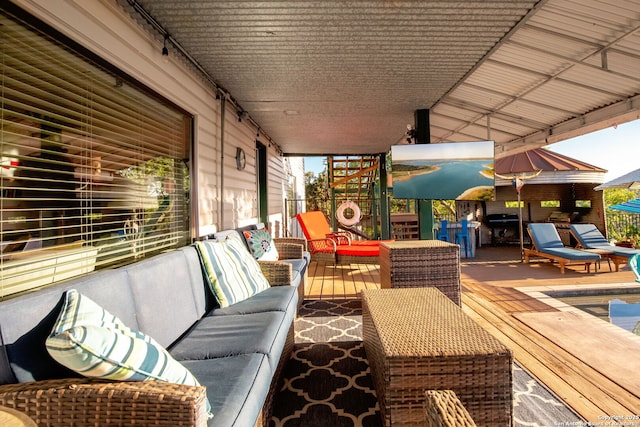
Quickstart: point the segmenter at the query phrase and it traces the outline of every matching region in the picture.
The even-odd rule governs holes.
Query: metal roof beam
[[[598,109],[580,116],[575,117],[541,131],[510,141],[503,146],[500,153],[507,153],[511,154],[515,152],[528,150],[533,146],[540,147],[585,134],[608,127],[614,126],[634,120],[640,119],[640,95],[636,95],[619,102]]]

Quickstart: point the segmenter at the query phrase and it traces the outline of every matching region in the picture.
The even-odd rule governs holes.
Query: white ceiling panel
[[[118,0],[134,19],[160,39],[167,33],[174,54],[181,49],[199,64],[210,80],[231,96],[237,108],[248,113],[251,119],[288,154],[364,154],[385,152],[404,137],[407,124],[413,124],[416,109],[431,109],[431,142],[487,138],[487,120],[501,153],[544,145],[548,134],[560,138],[607,125],[611,115],[627,115],[635,104],[627,101],[640,93],[637,74],[640,63],[640,0],[514,0],[456,1],[388,0],[312,1]],[[624,108],[605,108],[620,103]]]

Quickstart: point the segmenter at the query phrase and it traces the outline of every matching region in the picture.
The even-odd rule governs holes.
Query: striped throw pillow
[[[62,309],[51,333],[46,340],[46,348],[52,358],[62,365],[87,377],[126,381],[140,381],[153,380],[190,385],[200,385],[196,378],[181,364],[172,357],[163,347],[150,337],[141,332],[129,328],[114,316],[87,297],[73,289],[66,292]],[[207,399],[208,416],[212,417],[210,404]]]
[[[269,288],[269,284],[262,272],[259,265],[240,240],[232,238],[222,242],[208,241],[199,241],[195,243],[203,265],[207,281],[220,307],[227,307],[248,298]]]

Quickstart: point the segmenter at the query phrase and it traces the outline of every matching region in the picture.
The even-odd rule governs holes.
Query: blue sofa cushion
[[[65,289],[74,288],[98,303],[133,328],[137,328],[134,304],[126,272],[117,269],[102,271],[68,281],[61,285],[43,289],[3,301],[0,311],[0,329],[2,344],[0,351],[0,384],[26,382],[46,379],[78,377],[78,374],[56,362],[48,353],[45,346],[45,340],[50,333],[62,306],[62,295]]]
[[[293,314],[278,311],[252,314],[219,316],[205,317],[177,343],[169,349],[172,356],[178,360],[198,360],[234,356],[242,354],[259,353],[267,356],[272,370],[271,375],[275,372],[284,347],[289,329],[292,324]]]
[[[308,264],[304,258],[300,259],[292,259],[280,260],[289,263],[292,265],[292,271],[295,279],[296,274],[303,276],[305,273]]]
[[[225,308],[217,308],[213,310],[208,314],[209,316],[236,315],[266,312],[273,311],[280,311],[285,312],[290,311],[294,311],[297,304],[298,297],[296,288],[291,286],[274,286],[248,299]]]
[[[171,357],[163,347],[150,337],[136,330],[130,329],[114,316],[87,297],[73,289],[66,292],[59,316],[46,342],[46,347],[51,356],[61,364],[87,377],[125,381],[142,381],[151,380],[190,385],[200,385],[197,379],[181,364]],[[207,401],[207,410],[211,416],[211,407]]]
[[[165,348],[175,341],[187,330],[204,315],[204,303],[197,303],[191,282],[196,281],[200,287],[205,288],[204,279],[201,268],[198,272],[199,277],[193,277],[193,269],[184,251],[170,251],[132,264],[122,268],[127,272],[135,303],[138,325],[137,329],[152,337]],[[196,256],[190,260],[196,261],[199,269],[201,264]]]
[[[271,370],[266,355],[255,353],[215,359],[197,360],[186,360],[182,362],[200,381],[207,389],[207,396],[212,406],[212,412],[216,415],[208,423],[209,427],[241,427],[254,426],[259,417],[270,388],[272,376]]]
[[[239,240],[235,239],[228,239],[222,242],[200,241],[195,243],[198,250],[209,285],[220,307],[227,307],[250,297],[269,288],[269,284],[262,272],[259,265]]]

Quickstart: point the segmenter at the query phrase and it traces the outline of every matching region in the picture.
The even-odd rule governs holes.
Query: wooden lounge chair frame
[[[553,262],[557,262],[560,268],[561,274],[565,274],[565,266],[576,264],[584,264],[589,274],[590,272],[591,264],[597,262],[601,259],[600,255],[592,253],[590,258],[586,258],[585,254],[589,252],[576,249],[564,247],[555,227],[552,223],[539,223],[537,224],[529,224],[527,228],[532,244],[532,248],[523,248],[525,263],[530,263],[530,256],[535,256],[548,259]],[[556,246],[559,241],[561,246],[557,246],[549,249],[558,249],[562,248],[564,253],[567,255],[575,254],[576,255],[580,254],[579,258],[575,258],[547,252],[544,248],[537,247],[536,240],[535,231],[532,231],[532,225],[534,228],[543,226],[549,230],[552,227],[557,237]]]

